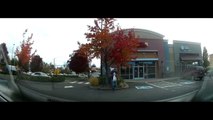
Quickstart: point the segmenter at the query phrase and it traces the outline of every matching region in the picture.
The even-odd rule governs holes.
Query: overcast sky
[[[89,31],[87,25],[93,25],[94,18],[89,19],[87,18],[24,18],[12,18],[8,19],[4,18],[0,18],[0,43],[6,42],[7,47],[9,52],[10,58],[12,55],[12,51],[15,51],[16,47],[20,46],[20,42],[24,39],[22,35],[25,29],[28,29],[28,34],[33,33],[33,37],[34,43],[32,47],[37,50],[37,54],[41,56],[45,62],[49,63],[55,61],[56,65],[62,65],[68,60],[71,53],[78,48],[77,41],[79,41],[82,43],[87,43],[84,33]],[[122,28],[138,28],[150,30],[165,35],[164,39],[168,39],[170,44],[174,40],[180,40],[187,41],[200,42],[202,49],[205,45],[209,54],[213,54],[213,48],[212,44],[213,36],[213,18],[150,18],[117,18],[115,24],[119,24]],[[100,65],[98,60],[93,60],[92,64],[94,63],[99,67]]]

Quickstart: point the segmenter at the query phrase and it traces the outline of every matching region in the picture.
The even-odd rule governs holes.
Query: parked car
[[[33,76],[35,76],[48,77],[50,78],[51,77],[46,74],[47,73],[39,72],[34,72],[30,75]]]
[[[10,65],[5,65],[7,66],[3,67],[4,68],[0,70],[0,72],[5,74],[9,74],[9,71],[11,71],[13,75],[16,75],[17,74],[17,70],[16,66]]]
[[[203,80],[204,76],[206,75],[206,71],[204,67],[202,66],[192,66],[189,68],[184,72],[185,76],[187,75],[191,77],[193,81],[194,80],[198,80],[196,79]]]
[[[81,73],[77,75],[79,76],[78,77],[82,78],[86,78],[88,76],[82,73]]]

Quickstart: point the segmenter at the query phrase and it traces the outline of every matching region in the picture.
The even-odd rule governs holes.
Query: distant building
[[[174,56],[174,51],[173,44],[169,44],[169,57],[170,55],[169,60],[170,66],[169,67],[170,69],[169,70],[170,76],[173,76],[175,72],[175,66],[174,61],[175,63]]]
[[[193,65],[202,65],[202,56],[201,47],[201,43],[194,42],[182,41],[174,40],[173,42],[174,62],[173,60],[175,68],[175,73],[177,73],[181,74],[181,72],[182,72],[187,68]]]
[[[165,52],[168,53],[168,41],[163,39],[164,37],[164,35],[157,33],[153,31],[142,29],[134,29],[135,34],[139,37],[141,41],[145,42],[149,45],[145,48],[139,48],[137,53],[136,53],[138,57],[130,62],[129,61],[130,67],[123,67],[121,70],[121,77],[125,79],[141,79],[154,78],[158,78],[163,77],[163,74],[165,70],[169,67],[167,59],[169,58],[169,55],[164,56]],[[124,32],[127,33],[131,29],[125,29]]]
[[[134,29],[135,34],[139,37],[141,41],[146,42],[148,46],[145,48],[139,48],[137,54],[136,52],[137,58],[129,62],[129,67],[122,67],[120,71],[121,73],[121,77],[124,79],[131,79],[140,80],[154,78],[160,78],[172,76],[177,75],[181,75],[181,71],[182,72],[188,67],[194,65],[201,65],[202,63],[201,44],[196,42],[192,42],[176,40],[173,41],[173,44],[168,44],[168,40],[165,40],[163,35],[153,31],[142,29]],[[125,28],[124,33],[129,33],[127,32],[132,29],[126,29]]]
[[[210,66],[213,66],[213,54],[210,54],[209,56]]]

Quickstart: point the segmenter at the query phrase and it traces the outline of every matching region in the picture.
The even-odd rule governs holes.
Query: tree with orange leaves
[[[88,56],[90,56],[89,60],[95,57],[97,58],[101,58],[101,65],[105,69],[101,69],[101,75],[105,75],[106,79],[105,83],[109,83],[110,71],[111,64],[112,65],[116,65],[119,69],[121,65],[125,65],[134,58],[133,53],[137,51],[137,47],[141,46],[140,45],[139,39],[134,35],[134,31],[129,31],[128,34],[124,34],[123,30],[118,27],[115,29],[114,23],[115,19],[111,18],[99,18],[95,20],[94,21],[95,25],[93,26],[88,26],[89,30],[89,33],[85,33],[87,39],[89,43],[85,44],[78,44],[80,45],[79,50],[83,53],[87,52]]]
[[[113,18],[96,18],[98,19],[94,20],[95,26],[88,26],[90,32],[89,33],[85,33],[87,39],[89,43],[88,43],[84,45],[85,49],[84,50],[88,51],[88,53],[91,59],[96,57],[97,58],[101,58],[101,75],[105,74],[106,79],[105,83],[107,83],[108,79],[108,77],[110,74],[110,68],[108,61],[110,61],[109,58],[111,50],[111,49],[113,42],[111,34],[114,30],[115,29],[114,24],[115,19]]]
[[[116,66],[117,70],[117,73],[119,77],[120,75],[120,70],[121,66],[128,66],[128,62],[129,62],[138,57],[133,54],[136,53],[139,47],[142,48],[147,47],[145,43],[139,40],[140,39],[136,37],[134,33],[134,29],[130,30],[129,31],[127,35],[126,33],[125,35],[124,30],[118,28],[116,32],[112,34],[112,37],[114,41],[113,46],[111,50],[110,59],[111,60],[110,63],[111,63],[110,65]]]
[[[31,34],[31,36],[27,38],[27,40],[24,39],[24,36],[27,32],[27,28],[23,34],[23,42],[22,40],[20,47],[20,51],[17,47],[16,52],[17,53],[15,53],[18,58],[18,64],[21,70],[28,71],[29,71],[29,62],[34,55],[35,55],[36,51],[36,49],[33,53],[32,55],[31,52],[32,48],[31,46],[33,45],[34,41],[31,41],[33,36],[33,34]]]

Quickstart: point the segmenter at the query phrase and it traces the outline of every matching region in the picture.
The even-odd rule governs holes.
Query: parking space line
[[[184,84],[184,85],[196,83],[191,81],[186,81],[184,82],[180,82],[180,84]]]
[[[91,84],[89,82],[85,82],[84,84]]]
[[[82,84],[84,82],[79,82],[76,84]]]
[[[161,82],[160,81],[158,85],[158,83],[154,84],[156,83],[150,83],[148,82],[146,83],[156,87],[161,88],[173,87],[178,86],[183,86],[180,84],[170,82],[162,81]],[[157,84],[157,85],[156,86],[156,84]],[[159,86],[159,84],[160,84],[160,85]]]
[[[78,82],[76,81],[72,81],[74,82],[69,82],[72,84]]]
[[[136,89],[152,89],[154,87],[150,86],[135,86]]]
[[[75,86],[64,86],[64,88],[73,88]]]

